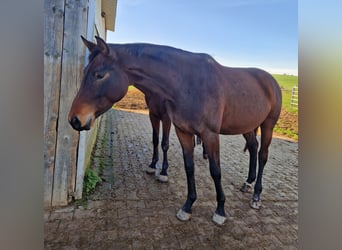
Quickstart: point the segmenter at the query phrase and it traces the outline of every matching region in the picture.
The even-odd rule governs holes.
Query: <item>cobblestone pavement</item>
[[[94,165],[102,163],[104,167],[103,177],[105,181],[91,197],[87,207],[72,205],[45,212],[45,238],[44,245],[46,249],[298,249],[298,143],[274,138],[270,148],[269,160],[264,171],[262,201],[262,210],[254,210],[249,207],[250,194],[240,193],[239,188],[246,178],[248,171],[248,153],[243,153],[244,141],[243,136],[220,136],[220,145],[222,176],[222,183],[226,198],[225,207],[228,219],[224,226],[216,226],[211,220],[216,204],[214,184],[209,172],[208,162],[202,158],[201,146],[195,147],[195,174],[198,200],[193,205],[192,219],[187,222],[181,222],[176,217],[176,213],[185,201],[187,192],[186,179],[180,145],[173,129],[171,130],[169,156],[169,183],[158,183],[153,176],[147,175],[144,171],[150,162],[152,154],[152,129],[147,115],[117,110],[111,110],[105,114],[102,120],[97,142],[97,149],[93,155]]]

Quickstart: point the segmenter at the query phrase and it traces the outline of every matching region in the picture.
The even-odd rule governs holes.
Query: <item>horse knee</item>
[[[169,142],[167,141],[163,141],[161,147],[162,145],[162,149],[165,153],[165,151],[168,151],[169,147]]]

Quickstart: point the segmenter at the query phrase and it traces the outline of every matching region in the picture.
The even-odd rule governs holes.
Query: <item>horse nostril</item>
[[[78,116],[73,116],[75,117],[71,117],[73,118],[69,121],[72,127],[76,130],[80,130],[81,126],[81,123],[77,117]]]

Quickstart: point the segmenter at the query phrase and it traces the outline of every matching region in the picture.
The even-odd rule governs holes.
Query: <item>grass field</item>
[[[292,86],[298,86],[298,76],[288,75],[280,75],[276,74],[272,76],[278,81],[278,82],[282,90],[282,112],[280,116],[279,120],[274,130],[278,134],[286,136],[296,140],[298,140],[298,109],[294,107],[291,107],[291,102]]]
[[[298,113],[298,109],[290,106],[292,105],[290,104],[291,100],[291,95],[293,86],[298,86],[298,76],[288,75],[276,75],[275,73],[274,77],[278,82],[281,87],[283,96],[283,108],[284,108],[289,112],[294,113]]]

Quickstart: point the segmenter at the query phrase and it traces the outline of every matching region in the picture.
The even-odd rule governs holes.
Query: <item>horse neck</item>
[[[165,99],[173,100],[175,98],[176,90],[180,81],[177,81],[178,74],[175,69],[164,63],[159,63],[155,56],[141,56],[140,52],[141,48],[137,47],[136,49],[133,45],[122,45],[116,49],[115,49],[120,67],[125,71],[128,77],[130,83],[135,86],[140,90],[146,95],[156,94],[161,97]]]

